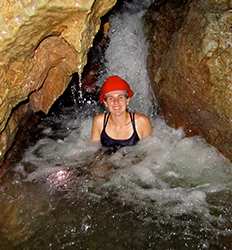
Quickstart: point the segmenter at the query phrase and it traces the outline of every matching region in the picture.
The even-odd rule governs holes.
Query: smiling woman
[[[103,114],[99,114],[94,117],[92,125],[91,140],[94,142],[101,142],[102,146],[111,148],[116,149],[126,146],[131,146],[136,144],[139,140],[151,135],[152,131],[152,127],[149,118],[142,113],[134,112],[133,113],[128,111],[128,107],[130,100],[134,93],[127,82],[118,76],[111,76],[106,79],[101,88],[99,97],[100,103],[104,104],[107,112]]]

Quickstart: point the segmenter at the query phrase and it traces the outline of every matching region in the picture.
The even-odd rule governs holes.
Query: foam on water
[[[139,206],[152,207],[168,214],[172,215],[198,213],[210,218],[210,205],[206,199],[209,194],[221,192],[231,188],[232,180],[232,164],[226,159],[213,147],[207,144],[203,139],[198,137],[186,138],[182,130],[176,130],[167,126],[162,119],[157,118],[153,121],[154,131],[152,137],[142,141],[137,145],[133,147],[125,147],[113,154],[104,156],[104,158],[96,161],[96,155],[100,145],[95,145],[89,142],[89,136],[91,124],[91,119],[85,118],[80,127],[72,130],[70,134],[62,140],[60,139],[56,140],[46,137],[41,139],[32,147],[28,149],[22,161],[15,170],[22,171],[23,167],[29,163],[34,166],[34,171],[27,173],[24,181],[37,181],[46,180],[50,186],[56,188],[58,183],[67,183],[70,179],[71,172],[68,170],[83,168],[91,162],[95,165],[109,165],[113,167],[109,178],[103,182],[98,183],[98,194],[103,196],[108,192],[112,192],[116,194],[118,199],[125,203],[132,204]],[[76,186],[69,186],[69,190],[73,192]],[[49,132],[51,137],[52,131]]]
[[[136,93],[132,108],[150,114],[154,129],[152,136],[139,142],[136,146],[123,148],[112,154],[104,153],[98,144],[92,144],[89,139],[93,112],[98,111],[99,107],[87,104],[77,110],[67,108],[61,113],[46,118],[39,126],[39,140],[27,148],[22,160],[12,169],[1,188],[0,202],[2,214],[1,220],[0,249],[65,249],[69,248],[84,249],[123,249],[231,249],[231,224],[232,164],[213,147],[209,145],[200,137],[186,138],[182,130],[168,127],[161,118],[153,116],[153,108],[146,68],[147,45],[142,32],[142,20],[143,10],[153,1],[125,0],[121,11],[112,17],[111,41],[106,53],[108,74],[118,74],[126,78],[132,85]]]
[[[74,194],[78,184],[72,186],[75,175],[72,170],[98,166],[111,166],[112,170],[104,181],[96,182],[95,186],[97,191],[92,190],[91,192],[103,197],[107,194],[116,194],[116,199],[125,204],[132,204],[139,207],[150,208],[154,210],[154,215],[158,211],[170,215],[192,214],[197,213],[209,220],[214,218],[211,212],[212,206],[209,199],[209,195],[214,194],[216,195],[232,188],[232,164],[226,159],[213,147],[207,144],[203,139],[198,137],[186,138],[182,130],[176,130],[168,127],[161,118],[152,118],[154,128],[153,135],[149,138],[142,141],[134,147],[126,147],[110,155],[99,154],[99,145],[92,144],[89,140],[91,124],[91,117],[78,113],[73,117],[67,113],[61,118],[53,118],[52,122],[59,122],[59,128],[55,130],[44,127],[43,136],[34,146],[29,148],[15,170],[23,173],[25,182],[43,181],[49,183],[50,187],[57,188],[58,183],[71,183],[68,190]],[[119,74],[131,83],[136,93],[134,109],[150,114],[152,107],[152,99],[149,95],[149,82],[146,70],[147,45],[142,32],[141,18],[144,12],[138,12],[135,7],[129,16],[122,12],[112,18],[111,42],[106,54],[108,62],[108,74]],[[32,166],[32,171],[24,171],[27,165]],[[84,184],[92,186],[92,181]],[[80,187],[84,182],[79,182]]]
[[[141,201],[147,201],[147,205],[151,205],[153,201],[171,214],[180,213],[203,212],[209,214],[206,198],[208,193],[216,193],[230,188],[232,183],[232,164],[219,153],[216,149],[209,145],[202,139],[198,137],[189,138],[185,138],[182,133],[166,126],[162,120],[157,119],[154,124],[154,135],[150,138],[133,148],[124,148],[111,157],[112,164],[118,165],[119,170],[113,175],[112,180],[105,185],[113,187],[129,202],[141,203]]]
[[[35,145],[28,148],[24,156],[24,160],[32,162],[35,161],[45,161],[52,164],[56,164],[69,159],[75,156],[75,159],[80,157],[83,152],[90,152],[98,150],[98,146],[90,143],[89,138],[90,134],[91,122],[91,117],[86,118],[82,120],[81,117],[76,117],[76,119],[69,120],[64,118],[65,116],[62,117],[63,120],[59,120],[60,124],[59,128],[53,129],[50,127],[45,127],[42,132],[43,138],[37,141]],[[59,130],[63,130],[63,128],[67,128],[68,132],[65,136],[60,138],[56,135],[60,135]],[[54,117],[55,123],[57,118]]]
[[[66,112],[58,121],[54,115],[52,122],[59,123],[59,129],[45,128],[43,132],[44,136],[35,145],[28,149],[22,161],[17,168],[20,172],[28,163],[33,166],[34,172],[27,174],[26,181],[38,180],[54,173],[58,179],[67,176],[61,172],[71,168],[83,168],[87,165],[105,165],[110,164],[113,168],[111,178],[103,184],[102,189],[112,189],[118,193],[119,199],[138,204],[145,204],[149,206],[156,204],[169,213],[186,213],[196,211],[209,214],[206,196],[210,193],[215,193],[231,187],[231,163],[218,153],[216,149],[206,143],[203,139],[198,137],[186,138],[182,130],[176,130],[167,126],[162,119],[153,118],[154,130],[152,137],[141,142],[134,147],[123,148],[114,154],[103,157],[98,151],[100,147],[89,142],[91,118],[83,113],[75,113],[74,118],[71,112]],[[132,105],[135,109],[152,115],[152,96],[150,96],[149,81],[146,68],[147,44],[143,33],[142,18],[144,11],[152,1],[133,1],[133,5],[125,0],[122,10],[111,17],[110,21],[112,26],[110,34],[110,44],[106,51],[107,67],[107,74],[119,74],[131,83],[136,94],[134,103]],[[64,135],[60,137],[56,135]]]

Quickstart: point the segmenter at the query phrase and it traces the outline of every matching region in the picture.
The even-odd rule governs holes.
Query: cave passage
[[[92,115],[103,110],[98,104],[96,93],[83,99],[84,92],[80,93],[78,75],[74,75],[65,96],[54,105],[48,116],[43,117],[37,127],[33,128],[23,155],[19,161],[14,164],[2,179],[0,199],[0,225],[0,249],[99,249],[126,250],[157,249],[161,250],[172,249],[231,249],[232,211],[232,165],[215,148],[209,145],[200,137],[187,138],[181,129],[176,130],[167,126],[163,119],[156,114],[157,105],[151,90],[146,68],[147,43],[143,30],[143,16],[146,9],[152,1],[126,1],[111,12],[107,19],[111,26],[106,43],[103,47],[104,53],[99,53],[97,62],[90,61],[82,76],[83,80],[92,69],[96,74],[92,76],[96,86],[100,86],[102,81],[107,75],[119,74],[130,82],[136,94],[130,108],[148,114],[151,118],[155,130],[152,136],[133,147],[125,147],[112,154],[105,154],[98,145],[90,143],[89,137]],[[99,49],[96,44],[91,53],[95,53]]]

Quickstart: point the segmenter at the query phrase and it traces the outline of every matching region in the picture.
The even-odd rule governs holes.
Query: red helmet
[[[105,96],[108,92],[119,90],[123,90],[127,91],[127,93],[128,97],[132,97],[134,93],[133,92],[130,87],[128,83],[124,80],[118,76],[116,75],[115,75],[107,78],[104,82],[100,90],[99,100],[101,104],[102,103],[103,103]]]

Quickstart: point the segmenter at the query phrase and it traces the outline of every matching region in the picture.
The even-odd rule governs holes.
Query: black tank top
[[[131,121],[133,128],[133,134],[127,139],[114,139],[108,136],[105,130],[110,114],[111,113],[105,113],[104,118],[103,129],[100,137],[102,146],[114,149],[115,150],[125,146],[130,146],[134,145],[140,140],[136,130],[135,123],[135,114],[133,113],[129,113]]]

